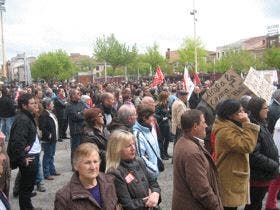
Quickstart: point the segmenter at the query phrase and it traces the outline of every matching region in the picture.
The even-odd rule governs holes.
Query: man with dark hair
[[[19,205],[21,210],[27,210],[42,209],[40,208],[34,208],[31,202],[31,195],[34,188],[38,167],[39,155],[41,151],[41,147],[38,136],[37,131],[36,124],[34,120],[33,115],[36,111],[37,107],[35,100],[31,94],[26,93],[19,97],[18,104],[20,110],[18,114],[16,115],[15,120],[12,126],[10,137],[7,150],[10,160],[11,166],[14,170],[14,168],[19,167],[21,175],[19,186]]]
[[[57,91],[57,96],[54,100],[54,111],[53,111],[58,121],[59,129],[59,137],[58,141],[63,141],[62,139],[68,138],[66,134],[66,132],[68,125],[67,115],[66,110],[66,106],[67,104],[65,92],[63,88],[61,86]]]
[[[201,111],[195,109],[189,110],[182,114],[181,119],[182,137],[180,138],[175,146],[174,152],[173,183],[173,187],[172,210],[185,210],[189,209],[196,210],[201,210],[205,209],[214,210],[222,210],[223,208],[220,196],[217,178],[217,172],[216,167],[209,153],[204,147],[204,139],[206,135],[206,125],[204,117]]]

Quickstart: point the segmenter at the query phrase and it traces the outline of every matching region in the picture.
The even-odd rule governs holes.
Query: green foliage
[[[273,68],[280,69],[280,48],[273,47],[273,48],[266,49],[264,55],[264,61],[265,65],[269,68]]]
[[[225,54],[221,59],[216,62],[215,66],[216,72],[223,73],[230,69],[233,69],[240,73],[241,72],[248,71],[251,66],[255,67],[256,62],[256,58],[250,53],[242,50],[237,52],[232,50],[228,50],[230,51],[225,52]]]
[[[79,63],[75,63],[75,64],[80,71],[89,71],[93,69],[96,65],[96,61],[92,58],[86,56],[82,56],[84,57],[81,57],[79,61],[77,62]]]
[[[178,50],[179,54],[179,60],[182,65],[184,65],[191,64],[194,69],[195,59],[195,46],[197,50],[197,55],[198,69],[201,69],[200,64],[205,63],[205,58],[207,55],[207,53],[200,39],[197,39],[195,40],[191,38],[186,38],[183,42],[183,43],[180,49]]]
[[[58,50],[58,51],[46,53],[39,55],[37,60],[32,64],[31,69],[32,78],[35,79],[43,79],[47,81],[54,80],[64,80],[70,78],[76,71],[77,73],[77,68],[74,66],[69,57],[64,51],[60,50]]]
[[[105,36],[97,38],[97,39],[94,46],[94,54],[97,60],[103,62],[105,61],[106,63],[111,65],[114,72],[117,68],[118,67],[125,66],[133,62],[137,55],[137,49],[135,44],[130,50],[130,47],[125,44],[120,43],[115,37],[112,33],[109,37],[105,37]]]
[[[157,66],[162,66],[165,62],[165,58],[160,54],[159,49],[159,44],[158,46],[155,42],[154,45],[151,47],[147,47],[147,53],[145,53],[142,59],[143,59],[143,62],[148,63],[151,67],[154,72]]]

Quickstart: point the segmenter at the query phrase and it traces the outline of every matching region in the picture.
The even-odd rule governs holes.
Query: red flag
[[[201,82],[197,73],[195,71],[194,75],[193,82],[195,85],[196,86],[197,86],[201,84]]]
[[[152,87],[153,85],[153,87],[158,85],[162,83],[163,83],[164,79],[164,75],[161,70],[160,66],[158,66],[156,70],[156,74],[154,75],[153,82]]]

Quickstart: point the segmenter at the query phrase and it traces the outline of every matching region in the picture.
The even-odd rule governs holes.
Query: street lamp
[[[197,17],[196,19],[197,10],[195,10],[195,0],[193,0],[193,9],[194,10],[190,11],[190,15],[194,16],[193,17],[194,29],[194,39],[195,43],[193,44],[195,44],[194,55],[195,63],[194,61],[195,65],[195,73],[197,73],[197,65],[198,67],[197,58],[197,50],[196,35],[196,25]]]
[[[4,4],[5,4],[5,0],[0,0],[0,11],[1,15],[0,13],[1,23],[1,35],[2,51],[2,57],[3,61],[2,70],[2,76],[6,78],[7,77],[6,66],[5,50],[4,45],[3,24],[3,12],[7,11],[6,10]]]

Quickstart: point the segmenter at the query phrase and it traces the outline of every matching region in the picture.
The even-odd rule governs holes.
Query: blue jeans
[[[0,118],[0,126],[1,130],[4,134],[6,136],[5,140],[8,141],[10,135],[10,131],[15,118],[16,117],[11,117],[7,118]]]
[[[46,142],[42,142],[42,146],[44,151],[43,162],[43,171],[44,177],[47,177],[56,173],[56,170],[54,164],[54,159],[56,147],[56,142],[50,142],[52,143]]]
[[[38,169],[36,177],[36,185],[40,184],[43,180],[44,179],[43,176],[42,170],[42,166],[40,158],[40,154],[38,157]]]
[[[72,160],[73,158],[73,154],[76,148],[80,145],[81,135],[79,134],[77,135],[72,135],[70,139],[71,147],[71,164],[73,167]]]

